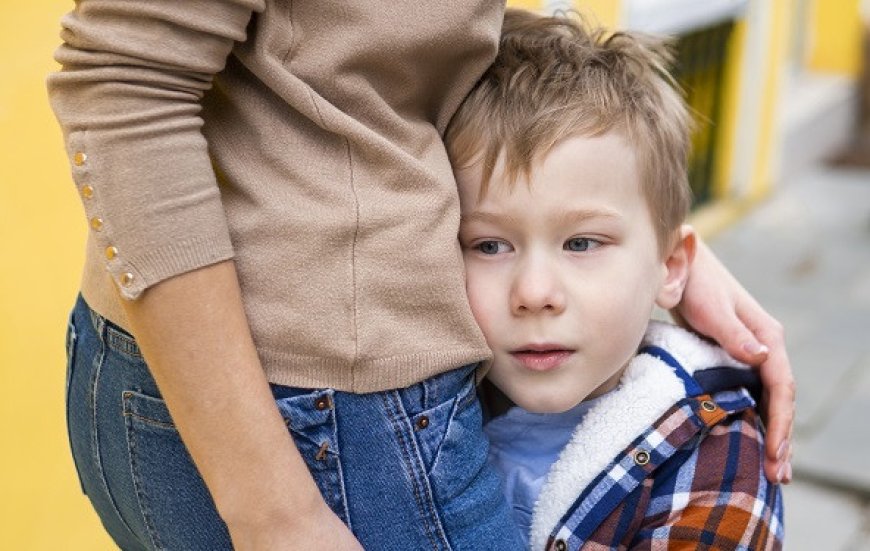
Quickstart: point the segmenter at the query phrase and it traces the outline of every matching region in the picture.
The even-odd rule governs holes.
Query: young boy
[[[685,545],[719,549],[781,548],[783,534],[781,494],[763,475],[763,433],[750,393],[740,385],[752,374],[717,347],[676,326],[649,321],[654,305],[669,309],[679,303],[695,251],[695,233],[683,223],[690,201],[685,168],[689,137],[688,112],[665,69],[669,56],[648,38],[628,33],[589,32],[575,21],[508,10],[498,58],[466,100],[448,129],[447,140],[460,188],[462,221],[460,232],[467,272],[467,289],[474,314],[494,354],[488,381],[514,405],[488,423],[490,459],[504,475],[507,497],[532,549],[616,548]]]

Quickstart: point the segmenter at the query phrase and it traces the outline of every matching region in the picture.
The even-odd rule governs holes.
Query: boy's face
[[[659,253],[651,216],[641,190],[634,150],[617,134],[609,133],[599,137],[572,137],[560,143],[533,169],[529,185],[522,179],[510,189],[497,167],[485,199],[478,201],[480,166],[457,171],[462,213],[460,234],[467,274],[467,290],[472,310],[495,356],[489,379],[517,405],[534,412],[561,412],[614,387],[628,361],[634,356],[668,271]]]

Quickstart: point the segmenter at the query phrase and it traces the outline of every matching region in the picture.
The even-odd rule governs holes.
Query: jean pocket
[[[459,390],[458,394],[430,408],[412,415],[411,420],[419,449],[428,474],[433,470],[443,449],[455,419],[471,406],[476,398],[474,380],[471,376]]]
[[[127,389],[122,396],[131,474],[143,524],[156,549],[230,549],[231,545],[227,529],[217,512],[213,501],[174,424],[164,400]]]
[[[445,432],[430,469],[430,478],[438,489],[437,492],[442,499],[450,499],[453,495],[458,494],[486,467],[487,446],[482,427],[482,413],[480,403],[476,393],[473,378],[455,399],[455,406],[451,409]]]

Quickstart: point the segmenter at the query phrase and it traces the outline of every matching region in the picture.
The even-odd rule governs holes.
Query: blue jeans
[[[498,475],[487,466],[487,444],[481,428],[481,412],[474,385],[474,366],[466,366],[403,389],[356,395],[329,389],[304,389],[272,385],[275,401],[328,506],[346,523],[367,550],[521,549],[522,543],[503,496]],[[71,447],[80,481],[109,534],[122,549],[152,549],[205,550],[232,549],[227,530],[177,431],[133,337],[96,313],[79,297],[71,316],[68,333],[67,416]]]

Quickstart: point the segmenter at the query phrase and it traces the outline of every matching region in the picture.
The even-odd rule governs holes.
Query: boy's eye
[[[496,254],[508,252],[512,250],[509,244],[503,241],[495,240],[488,240],[477,243],[473,248],[486,255],[496,255]]]
[[[575,237],[566,241],[564,245],[564,249],[573,252],[585,252],[596,248],[602,244],[598,241],[593,239],[581,237]]]

